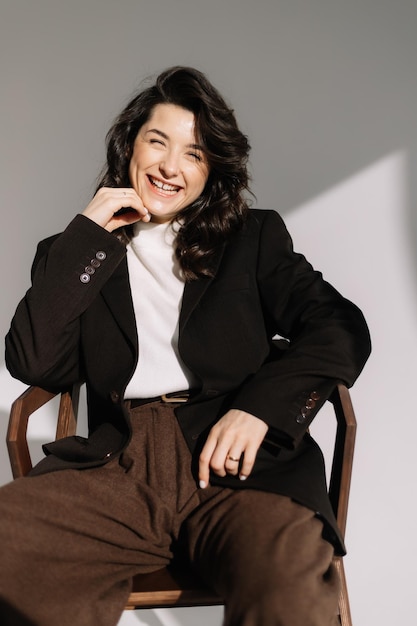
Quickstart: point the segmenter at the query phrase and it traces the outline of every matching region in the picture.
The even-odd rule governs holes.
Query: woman
[[[32,287],[19,305],[6,340],[7,365],[12,374],[27,383],[59,390],[80,379],[87,383],[89,438],[72,437],[46,445],[46,455],[29,476],[0,489],[0,530],[3,560],[0,586],[5,624],[93,626],[116,624],[128,595],[132,575],[164,567],[174,556],[187,560],[224,597],[226,626],[334,625],[339,585],[331,563],[334,550],[345,551],[327,498],[322,454],[306,429],[339,380],[351,386],[369,355],[369,335],[361,312],[321,278],[301,255],[295,253],[283,222],[274,211],[249,210],[244,195],[248,188],[248,142],[238,128],[232,111],[202,73],[190,68],[169,68],[127,105],[108,134],[107,165],[94,198],[81,215],[77,215],[63,233],[40,243],[32,269]],[[273,341],[277,333],[286,340]]]

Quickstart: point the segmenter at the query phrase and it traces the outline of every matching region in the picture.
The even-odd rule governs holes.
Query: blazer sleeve
[[[18,306],[5,341],[6,347],[6,365],[13,376],[28,384],[60,389],[83,378],[80,354],[80,316],[88,307],[125,255],[125,248],[115,236],[82,215],[77,215],[64,232],[39,244],[32,268],[32,285]]]
[[[321,273],[314,270],[303,256],[294,252],[292,241],[280,216],[275,211],[267,211],[261,227],[259,242],[257,281],[267,328],[271,337],[277,334],[285,338],[284,349],[273,349],[270,356],[259,370],[243,384],[234,398],[233,407],[242,409],[262,419],[270,425],[270,437],[286,447],[294,447],[299,443],[315,416],[338,382],[351,386],[361,371],[370,353],[370,339],[367,325],[361,312],[354,304],[346,299],[324,280]]]

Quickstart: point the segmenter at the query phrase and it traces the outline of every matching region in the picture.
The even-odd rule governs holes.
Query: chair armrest
[[[337,425],[335,445],[330,479],[329,492],[330,499],[342,536],[345,537],[349,496],[351,480],[357,424],[349,392],[345,385],[339,384],[332,395],[330,399],[333,405],[337,421]]]
[[[57,394],[38,387],[31,386],[14,401],[11,409],[6,440],[12,470],[13,478],[24,476],[33,468],[27,440],[27,432],[29,417],[36,411],[56,396]],[[56,437],[61,438],[75,433],[76,429],[80,384],[75,384],[70,390],[62,392],[58,417]]]

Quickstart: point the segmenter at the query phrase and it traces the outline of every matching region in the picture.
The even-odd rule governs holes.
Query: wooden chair
[[[190,606],[208,606],[223,604],[222,599],[189,572],[174,564],[154,573],[136,576],[133,581],[133,588],[126,606],[127,609]],[[344,385],[338,385],[331,398],[337,421],[335,444],[329,488],[329,495],[342,535],[345,534],[351,476],[356,430],[356,421],[348,390]],[[27,430],[29,417],[56,395],[38,387],[30,387],[12,404],[7,437],[7,445],[14,479],[26,475],[32,467],[27,440]],[[76,430],[80,385],[75,385],[70,391],[61,394],[56,434],[56,439],[75,434]],[[352,626],[346,582],[342,558],[335,556],[334,561],[341,580],[341,591],[339,601],[339,619],[341,626]]]

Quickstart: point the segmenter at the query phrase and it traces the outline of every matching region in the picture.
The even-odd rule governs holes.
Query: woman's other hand
[[[268,430],[268,425],[260,419],[244,411],[236,409],[231,409],[213,426],[200,455],[199,464],[199,475],[200,487],[205,488],[209,483],[210,470],[220,476],[228,474],[239,476],[242,481],[248,477],[252,470],[258,450]]]
[[[150,215],[135,190],[131,188],[116,188],[102,187],[97,192],[82,214],[87,217],[110,232],[116,229],[136,222],[142,220],[146,222],[150,221]]]

